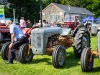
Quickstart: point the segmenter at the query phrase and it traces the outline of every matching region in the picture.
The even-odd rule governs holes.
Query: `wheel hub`
[[[83,36],[83,38],[82,41],[83,39],[82,43],[83,45],[82,44],[82,49],[88,46],[88,41],[85,36],[84,38]]]
[[[59,64],[63,64],[64,60],[64,53],[65,52],[61,51],[58,56],[58,60]]]

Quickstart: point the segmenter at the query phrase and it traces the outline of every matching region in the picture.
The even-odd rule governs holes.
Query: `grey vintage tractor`
[[[92,70],[94,61],[94,55],[99,58],[97,59],[100,59],[100,30],[97,35],[98,36],[97,39],[97,49],[95,50],[91,49],[93,48],[88,47],[84,48],[81,55],[81,68],[83,72],[88,72]]]
[[[90,37],[89,33],[87,29],[84,25],[79,25],[79,27],[78,25],[74,31],[73,36],[70,34],[71,30],[71,28],[57,27],[46,27],[36,28],[31,31],[30,40],[31,38],[31,43],[26,44],[22,45],[19,49],[18,56],[18,61],[22,63],[26,63],[32,61],[33,55],[39,54],[42,55],[48,54],[49,55],[53,54],[52,55],[52,63],[55,68],[57,68],[61,67],[65,64],[66,58],[66,49],[72,46],[74,47],[74,52],[76,57],[79,58],[80,58],[82,50],[85,48],[83,47],[90,47]],[[2,52],[3,58],[5,61],[4,57],[7,57],[6,51],[5,47],[7,46],[4,47],[3,45]],[[4,53],[5,51],[5,55]]]

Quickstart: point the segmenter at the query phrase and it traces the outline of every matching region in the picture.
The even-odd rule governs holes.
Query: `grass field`
[[[5,64],[5,63],[4,59],[3,61],[0,55],[0,75],[100,75],[100,61],[96,56],[94,59],[94,63],[93,70],[90,72],[82,72],[81,69],[80,63],[80,59],[75,58],[73,51],[73,48],[72,47],[66,50],[67,59],[66,57],[66,62],[64,66],[58,69],[54,68],[52,64],[52,56],[44,55],[35,55],[33,58],[32,62],[27,64],[16,63],[15,59],[14,62],[14,64]],[[96,49],[96,37],[91,37],[91,48]]]

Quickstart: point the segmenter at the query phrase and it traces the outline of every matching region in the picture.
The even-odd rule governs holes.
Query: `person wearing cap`
[[[26,28],[32,28],[32,24],[30,20],[28,19],[27,21]]]

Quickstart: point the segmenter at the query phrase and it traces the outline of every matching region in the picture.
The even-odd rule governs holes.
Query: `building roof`
[[[64,11],[66,12],[67,11],[71,13],[82,14],[93,15],[95,14],[91,12],[85,8],[77,7],[64,5],[55,3],[50,3],[55,5]]]

